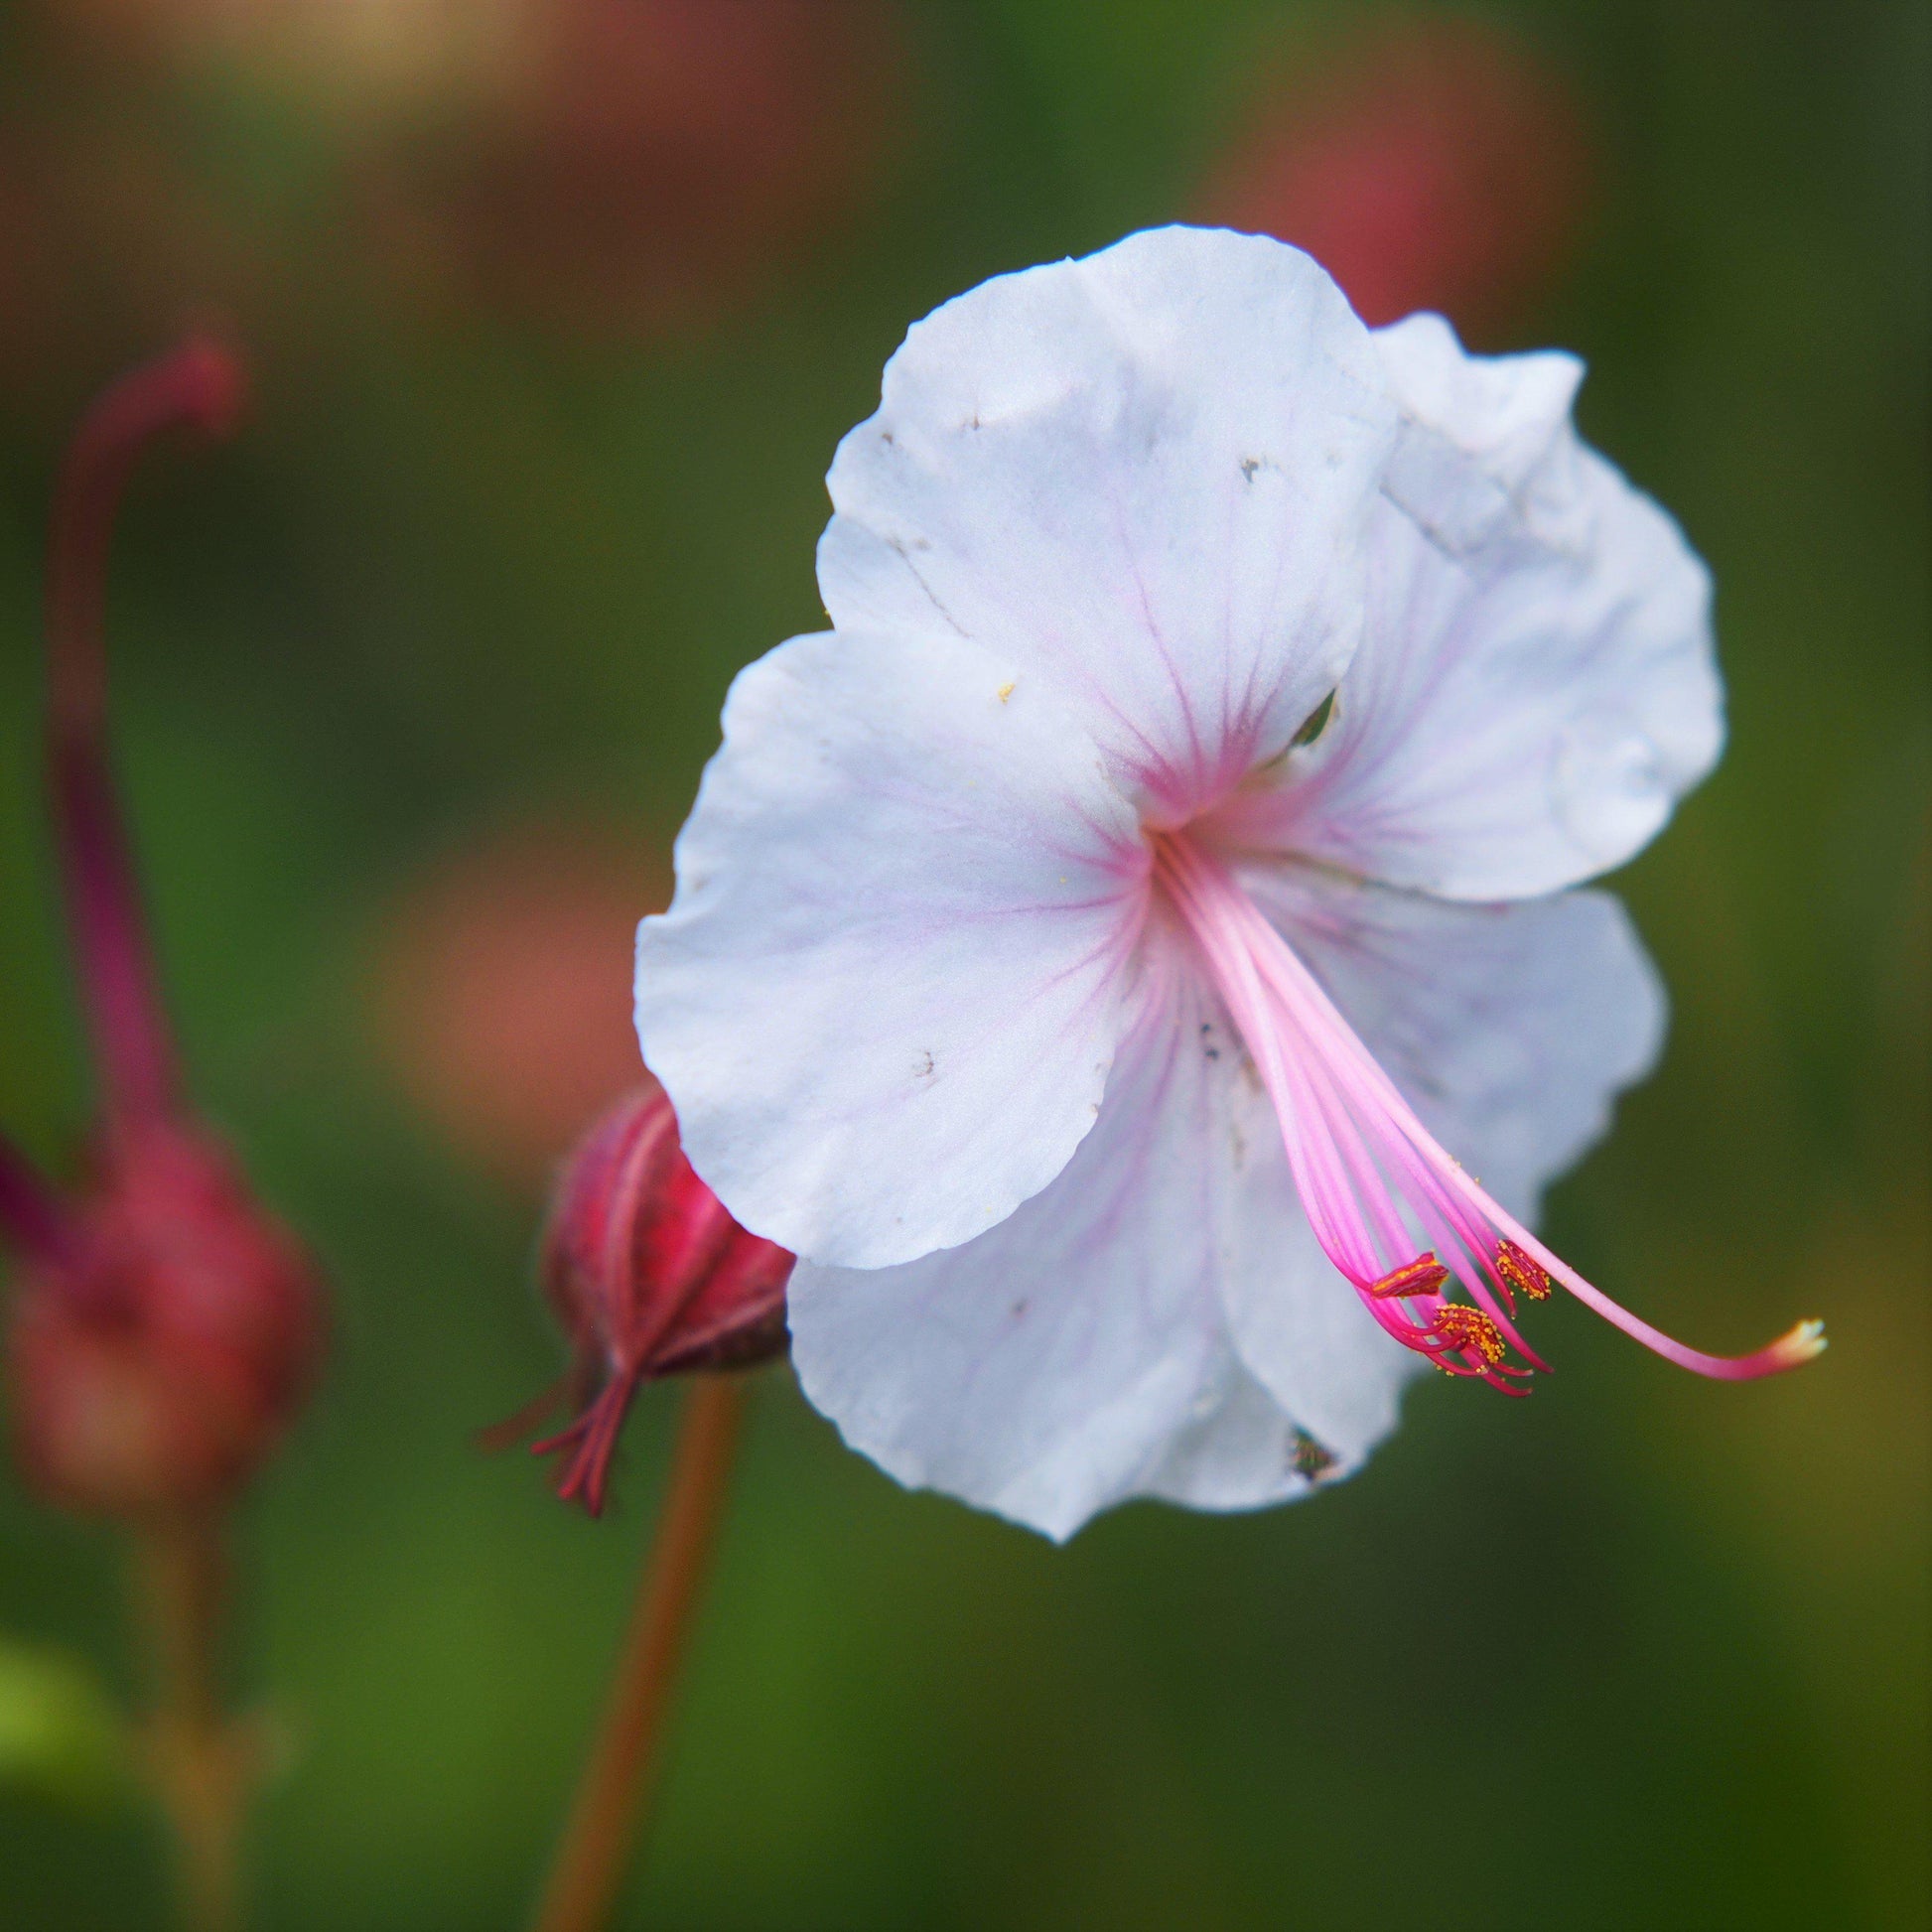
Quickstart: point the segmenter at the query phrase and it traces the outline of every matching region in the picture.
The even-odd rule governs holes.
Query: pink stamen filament
[[[155,975],[132,856],[113,784],[106,746],[106,676],[103,621],[108,551],[116,512],[135,462],[152,437],[176,425],[191,425],[211,436],[226,433],[239,410],[244,382],[235,360],[213,342],[193,337],[177,349],[126,374],[93,403],[69,447],[58,483],[51,533],[47,596],[49,781],[76,961],[109,1117],[122,1121],[169,1112],[176,1093],[175,1052]]]
[[[1822,1323],[1802,1322],[1765,1348],[1737,1358],[1691,1349],[1609,1300],[1513,1218],[1435,1141],[1305,965],[1227,871],[1183,836],[1155,836],[1155,875],[1192,935],[1277,1111],[1293,1178],[1319,1244],[1385,1331],[1452,1373],[1474,1375],[1515,1394],[1506,1380],[1529,1371],[1490,1356],[1497,1336],[1537,1367],[1546,1367],[1515,1330],[1511,1273],[1524,1280],[1522,1261],[1503,1252],[1510,1244],[1579,1300],[1654,1352],[1694,1372],[1718,1379],[1750,1379],[1799,1365],[1823,1350]],[[1445,1303],[1397,1201],[1407,1205],[1441,1265],[1467,1288],[1475,1307]]]

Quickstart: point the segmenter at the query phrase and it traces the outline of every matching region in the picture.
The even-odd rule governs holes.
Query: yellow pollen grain
[[[1017,681],[1009,681],[998,688],[996,695],[1001,703],[1005,704],[1010,698],[1017,686]]]

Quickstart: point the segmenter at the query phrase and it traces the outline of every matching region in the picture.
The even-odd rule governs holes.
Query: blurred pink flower
[[[458,849],[427,871],[394,905],[378,937],[372,982],[372,1016],[384,1055],[416,1107],[458,1152],[518,1186],[539,1187],[585,1124],[638,1082],[642,1068],[629,1014],[626,978],[637,918],[667,902],[669,866],[646,839],[625,839],[610,825],[551,821],[518,826]]]
[[[720,301],[818,234],[862,193],[897,125],[907,66],[901,24],[890,0],[552,0],[527,12],[501,98],[482,111],[392,152],[371,175],[371,201],[388,222],[407,272],[477,292],[497,306],[595,332],[706,319]]]
[[[1202,218],[1293,242],[1322,262],[1365,321],[1378,326],[1423,309],[1444,313],[1469,334],[1505,327],[1544,289],[1576,234],[1591,170],[1588,115],[1572,85],[1524,42],[1498,26],[1448,19],[1397,19],[1360,33],[1318,70],[1297,73],[1262,92],[1242,129],[1216,163],[1198,204]]]

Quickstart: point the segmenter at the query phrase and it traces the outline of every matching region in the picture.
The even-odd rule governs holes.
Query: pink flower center
[[[1543,1300],[1556,1283],[1643,1344],[1687,1369],[1721,1379],[1746,1380],[1799,1365],[1823,1351],[1822,1323],[1803,1321],[1765,1348],[1737,1358],[1710,1355],[1682,1344],[1618,1306],[1571,1268],[1504,1210],[1433,1138],[1300,958],[1220,862],[1184,833],[1152,833],[1154,880],[1193,939],[1275,1108],[1295,1185],[1322,1249],[1385,1331],[1450,1375],[1477,1377],[1510,1394],[1531,1370],[1508,1359],[1511,1349],[1536,1368],[1547,1368],[1515,1328],[1516,1297]],[[1449,1300],[1458,1283],[1470,1300]]]

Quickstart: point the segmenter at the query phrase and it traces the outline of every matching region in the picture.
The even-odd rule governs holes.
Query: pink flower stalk
[[[108,758],[103,614],[108,548],[116,510],[135,461],[153,437],[178,425],[220,436],[234,425],[245,388],[239,364],[213,341],[198,338],[122,378],[92,406],[71,445],[56,492],[49,575],[49,789],[79,989],[99,1075],[100,1117],[87,1183],[71,1198],[57,1193],[15,1150],[0,1141],[0,1230],[23,1264],[7,1324],[14,1428],[23,1464],[52,1499],[78,1510],[133,1516],[217,1501],[247,1477],[277,1440],[311,1378],[321,1343],[321,1298],[314,1271],[290,1235],[254,1201],[230,1159],[188,1114]]]
[[[654,1082],[615,1107],[579,1145],[559,1178],[543,1246],[542,1279],[547,1297],[578,1353],[566,1387],[585,1407],[565,1431],[533,1446],[535,1454],[565,1452],[557,1493],[597,1516],[603,1509],[612,1458],[630,1403],[642,1381],[683,1373],[732,1371],[781,1355],[786,1345],[784,1294],[794,1260],[789,1252],[745,1232],[693,1172],[682,1150],[670,1102]]]
[[[884,1467],[1058,1535],[1133,1494],[1226,1510],[1291,1499],[1357,1465],[1395,1422],[1400,1388],[1423,1363],[1513,1393],[1541,1365],[1518,1328],[1519,1305],[1561,1286],[1645,1345],[1699,1374],[1738,1380],[1797,1365],[1824,1346],[1814,1321],[1735,1359],[1688,1347],[1611,1301],[1530,1232],[1542,1188],[1604,1131],[1614,1096],[1654,1062],[1664,1026],[1662,989],[1619,905],[1578,886],[1634,855],[1717,759],[1724,736],[1707,574],[1671,519],[1575,434],[1570,410],[1582,367],[1566,354],[1473,357],[1434,315],[1370,331],[1312,259],[1270,238],[1173,227],[982,285],[916,325],[886,370],[881,409],[840,445],[817,572],[833,630],[788,641],[741,674],[677,858],[677,897],[639,929],[635,1011],[645,1055],[673,1099],[694,1170],[747,1228],[799,1255],[787,1295],[794,1360],[807,1395]]]
[[[96,401],[73,438],[57,484],[49,562],[49,783],[81,990],[95,1041],[105,1111],[113,1122],[166,1115],[177,1100],[175,1051],[158,991],[129,846],[108,766],[104,615],[108,554],[116,511],[137,459],[156,434],[180,425],[216,439],[231,432],[244,402],[244,376],[233,356],[208,339],[191,338],[182,347],[122,378]]]

